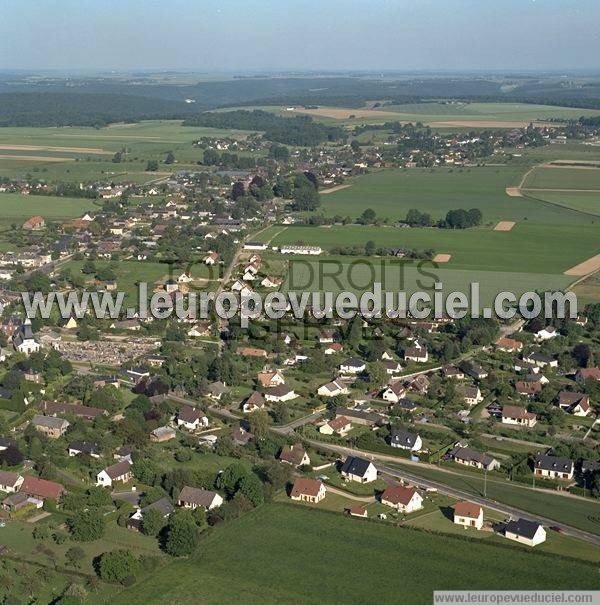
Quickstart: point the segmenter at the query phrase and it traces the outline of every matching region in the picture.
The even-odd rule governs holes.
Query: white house
[[[34,338],[30,320],[28,317],[15,333],[13,337],[13,345],[15,350],[28,356],[39,351],[41,346]]]
[[[317,393],[319,396],[330,397],[334,397],[340,395],[349,393],[349,389],[341,382],[336,380],[328,383],[318,388]]]
[[[396,403],[406,395],[406,390],[400,381],[388,385],[383,391],[382,394],[382,398],[386,401],[393,403]]]
[[[478,530],[482,529],[483,523],[483,510],[481,506],[467,501],[460,501],[456,503],[454,510],[454,523],[468,527],[473,527]]]
[[[178,426],[193,431],[201,427],[208,427],[209,423],[208,417],[200,409],[189,406],[184,406],[179,412],[177,416],[177,422]]]
[[[397,428],[392,428],[390,436],[390,445],[395,448],[403,449],[413,451],[420,451],[423,445],[421,437],[417,434]]]
[[[132,464],[127,460],[123,460],[100,471],[97,475],[96,485],[106,487],[112,487],[115,482],[127,483],[133,477],[132,472]]]
[[[294,390],[286,385],[280,385],[272,388],[266,391],[264,395],[266,401],[273,402],[283,402],[288,401],[294,399],[298,397]]]
[[[24,481],[24,477],[16,473],[5,471],[0,471],[0,491],[10,493],[14,493],[18,491],[21,487]]]
[[[532,547],[542,543],[546,540],[546,532],[542,525],[536,522],[523,519],[520,519],[515,521],[510,521],[506,524],[505,533],[505,537],[509,539]]]
[[[341,474],[344,478],[361,483],[368,483],[377,479],[377,470],[373,463],[360,457],[348,456],[343,464],[341,468]]]
[[[367,365],[362,360],[355,358],[349,358],[340,365],[340,372],[344,374],[359,374],[365,371]]]
[[[559,335],[556,329],[552,326],[548,326],[535,333],[536,340],[541,341],[547,340],[558,336]]]
[[[179,495],[178,502],[178,506],[193,509],[200,507],[206,510],[211,510],[220,506],[223,504],[223,498],[217,492],[185,486],[182,489]]]
[[[411,487],[399,486],[388,486],[381,496],[381,503],[396,509],[400,512],[409,513],[421,509],[422,505],[423,499],[416,489]]]

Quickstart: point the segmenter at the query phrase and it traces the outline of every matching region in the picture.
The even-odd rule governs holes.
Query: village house
[[[61,497],[66,491],[64,487],[59,483],[31,476],[25,476],[19,492],[31,497],[43,500],[48,500],[59,501]]]
[[[505,529],[505,538],[533,547],[544,542],[546,539],[546,531],[540,523],[523,519],[516,520],[512,520],[507,523]]]
[[[112,487],[115,482],[125,483],[129,482],[133,477],[132,470],[132,464],[128,460],[124,460],[113,465],[107,467],[98,473],[96,477],[96,485],[104,487]]]
[[[404,359],[407,360],[419,363],[427,363],[429,359],[427,347],[410,347],[404,350]]]
[[[342,382],[335,380],[324,385],[318,388],[317,393],[319,396],[330,397],[335,397],[340,395],[349,393],[349,389]]]
[[[541,368],[548,366],[554,368],[558,367],[558,361],[552,357],[546,355],[539,352],[534,352],[523,355],[523,360],[527,362],[531,363]]]
[[[455,504],[453,523],[468,527],[472,527],[478,530],[481,530],[483,526],[483,510],[480,505],[466,501],[460,501]]]
[[[417,434],[398,428],[392,428],[390,435],[390,445],[395,448],[413,451],[420,451],[423,445],[421,437]]]
[[[262,372],[258,373],[257,377],[257,381],[260,386],[265,388],[269,388],[285,384],[285,379],[279,370],[269,372]]]
[[[307,502],[315,504],[323,500],[326,494],[326,488],[323,483],[315,479],[305,478],[301,477],[296,479],[293,486],[289,497],[293,500]]]
[[[269,288],[275,288],[280,286],[282,282],[283,281],[279,278],[273,277],[274,276],[267,275],[261,280],[260,284],[262,287]]]
[[[191,509],[193,510],[199,507],[208,511],[217,508],[223,504],[223,499],[221,495],[216,492],[208,490],[186,486],[184,486],[179,495],[178,502],[178,506]]]
[[[98,444],[96,443],[81,441],[72,441],[68,447],[68,453],[70,457],[72,457],[83,454],[88,455],[96,459],[100,458],[101,450]]]
[[[68,421],[62,418],[38,415],[36,415],[32,418],[31,423],[37,431],[44,434],[51,439],[57,439],[64,435],[70,425]]]
[[[337,407],[335,411],[336,417],[344,416],[350,420],[353,424],[357,424],[365,426],[383,426],[386,421],[382,416],[377,413],[355,408],[353,409],[341,407]]]
[[[572,480],[574,472],[574,465],[573,461],[565,457],[558,457],[547,454],[539,455],[534,458],[534,474],[543,478],[567,480]]]
[[[473,406],[479,403],[484,399],[478,386],[473,387],[466,387],[463,391],[463,398],[466,404],[472,407]]]
[[[347,479],[361,483],[367,483],[377,479],[377,470],[373,463],[360,457],[348,456],[342,466],[340,471],[342,476]]]
[[[260,348],[248,347],[238,347],[235,352],[239,355],[247,357],[259,357],[266,358],[268,355],[266,350]]]
[[[470,448],[458,445],[448,452],[448,456],[455,462],[462,465],[469,466],[484,470],[492,471],[500,468],[500,462],[487,454],[478,451]]]
[[[297,444],[283,446],[279,456],[280,461],[291,465],[297,468],[301,466],[310,465],[310,458],[303,445],[299,443]]]
[[[415,488],[398,485],[399,486],[390,486],[385,489],[381,496],[381,503],[387,506],[394,508],[400,512],[407,513],[413,512],[422,508],[423,498]]]
[[[536,398],[540,394],[542,390],[542,386],[541,382],[537,381],[533,382],[523,381],[517,381],[515,384],[515,390],[519,395],[527,397],[531,399]]]
[[[495,344],[498,349],[505,352],[517,352],[523,350],[523,343],[520,341],[506,337],[502,337],[497,340]]]
[[[382,391],[381,396],[383,400],[393,403],[396,403],[406,395],[406,389],[400,381],[398,381],[390,384]]]
[[[204,428],[208,427],[209,423],[208,418],[201,409],[186,405],[182,407],[177,415],[177,425],[191,431],[194,431],[201,427]]]
[[[392,360],[385,360],[381,362],[385,368],[387,374],[392,376],[401,372],[402,371],[402,367],[398,361]]]
[[[172,427],[166,426],[161,426],[151,431],[150,435],[150,439],[152,442],[159,443],[165,442],[175,438],[176,436],[176,431]]]
[[[298,394],[295,393],[294,389],[284,384],[283,384],[270,388],[265,392],[264,397],[266,401],[271,402],[283,402],[287,401],[292,400],[298,397]]]
[[[133,513],[127,522],[126,527],[133,530],[140,531],[143,525],[143,519],[146,513],[151,510],[156,511],[160,514],[163,519],[166,519],[176,510],[168,498],[164,497],[153,503],[140,509]]]
[[[600,381],[600,368],[596,367],[591,368],[583,368],[578,370],[575,375],[575,379],[578,383],[583,384],[587,380],[591,380]]]
[[[564,411],[579,417],[585,417],[589,415],[592,410],[591,409],[589,394],[580,393],[565,391],[561,391],[559,394],[558,403],[558,407]]]
[[[548,326],[538,331],[534,335],[536,340],[541,341],[549,340],[549,339],[557,337],[559,335],[556,329],[552,326]]]
[[[265,402],[263,395],[257,391],[253,391],[242,403],[242,409],[244,413],[250,413],[264,408]]]
[[[528,412],[526,409],[515,406],[503,406],[502,411],[501,422],[505,424],[532,427],[537,423],[537,418],[536,414]]]
[[[211,251],[204,257],[203,261],[205,265],[212,266],[219,262],[219,257],[217,253],[213,251]]]
[[[41,403],[41,411],[47,416],[51,416],[56,417],[60,415],[71,415],[86,420],[92,421],[99,417],[107,414],[106,410],[99,408],[77,404],[73,404],[58,402],[46,401]]]
[[[232,438],[235,444],[240,446],[244,446],[254,439],[254,435],[241,425],[234,429],[232,434]]]
[[[0,491],[10,493],[14,493],[18,491],[21,487],[25,478],[17,473],[1,470],[0,471]]]
[[[324,424],[319,428],[319,432],[326,435],[331,435],[336,434],[342,437],[346,436],[348,432],[352,429],[351,421],[347,417],[343,416],[339,416],[329,421]]]
[[[323,349],[323,353],[326,355],[331,355],[336,354],[342,352],[344,346],[340,343],[332,343]]]
[[[216,381],[208,385],[208,389],[207,396],[211,399],[215,401],[220,401],[224,395],[228,394],[231,390],[226,384],[220,381]]]
[[[450,365],[442,368],[441,373],[444,378],[450,378],[454,379],[461,380],[465,378],[464,372],[455,366]]]
[[[366,364],[362,360],[355,358],[349,358],[340,365],[339,369],[342,374],[360,374],[366,370]]]

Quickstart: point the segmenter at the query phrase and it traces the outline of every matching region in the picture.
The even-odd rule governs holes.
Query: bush
[[[101,514],[95,510],[91,509],[82,511],[75,516],[71,518],[67,521],[73,539],[79,541],[91,541],[99,539],[103,536],[105,528],[105,521]]]
[[[100,558],[98,569],[99,575],[102,580],[113,583],[125,583],[129,578],[133,578],[135,574],[139,569],[139,564],[137,560],[129,550],[123,549],[117,550],[105,553]]]

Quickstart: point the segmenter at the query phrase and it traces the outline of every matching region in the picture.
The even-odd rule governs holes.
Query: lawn
[[[284,504],[269,504],[233,522],[216,528],[202,541],[198,555],[187,560],[176,561],[157,570],[151,577],[111,598],[111,604],[185,602],[221,603],[237,601],[242,594],[245,603],[304,603],[309,604],[398,603],[399,589],[415,605],[431,603],[433,589],[590,589],[598,587],[594,565],[563,559],[557,566],[556,559],[543,554],[407,529],[398,529],[374,522],[367,522],[332,513]]]
[[[91,199],[44,196],[24,195],[9,193],[0,193],[0,215],[3,223],[14,221],[18,224],[35,215],[41,215],[47,220],[59,220],[79,217],[89,211],[98,210],[98,206]]]

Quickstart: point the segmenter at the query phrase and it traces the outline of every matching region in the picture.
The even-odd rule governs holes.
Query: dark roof
[[[165,497],[141,509],[140,512],[144,515],[147,511],[152,510],[156,510],[161,513],[164,517],[168,516],[174,512],[174,507],[172,503]]]
[[[524,519],[519,519],[515,521],[510,521],[507,523],[505,531],[530,539],[532,539],[537,531],[541,524],[537,522]]]
[[[454,458],[457,458],[461,460],[477,462],[487,467],[496,459],[486,454],[470,448],[457,446],[450,451],[449,455]]]
[[[573,461],[565,457],[557,457],[549,455],[537,455],[534,460],[534,467],[540,469],[549,471],[570,472],[573,470]]]
[[[391,429],[391,444],[400,444],[403,446],[412,448],[415,444],[418,437],[418,435],[402,429]]]
[[[69,449],[76,450],[82,453],[91,454],[96,453],[100,453],[100,449],[97,443],[86,442],[82,441],[72,441],[69,445]]]
[[[342,466],[341,472],[351,474],[358,476],[364,476],[368,468],[371,463],[370,461],[359,457],[348,456]]]

